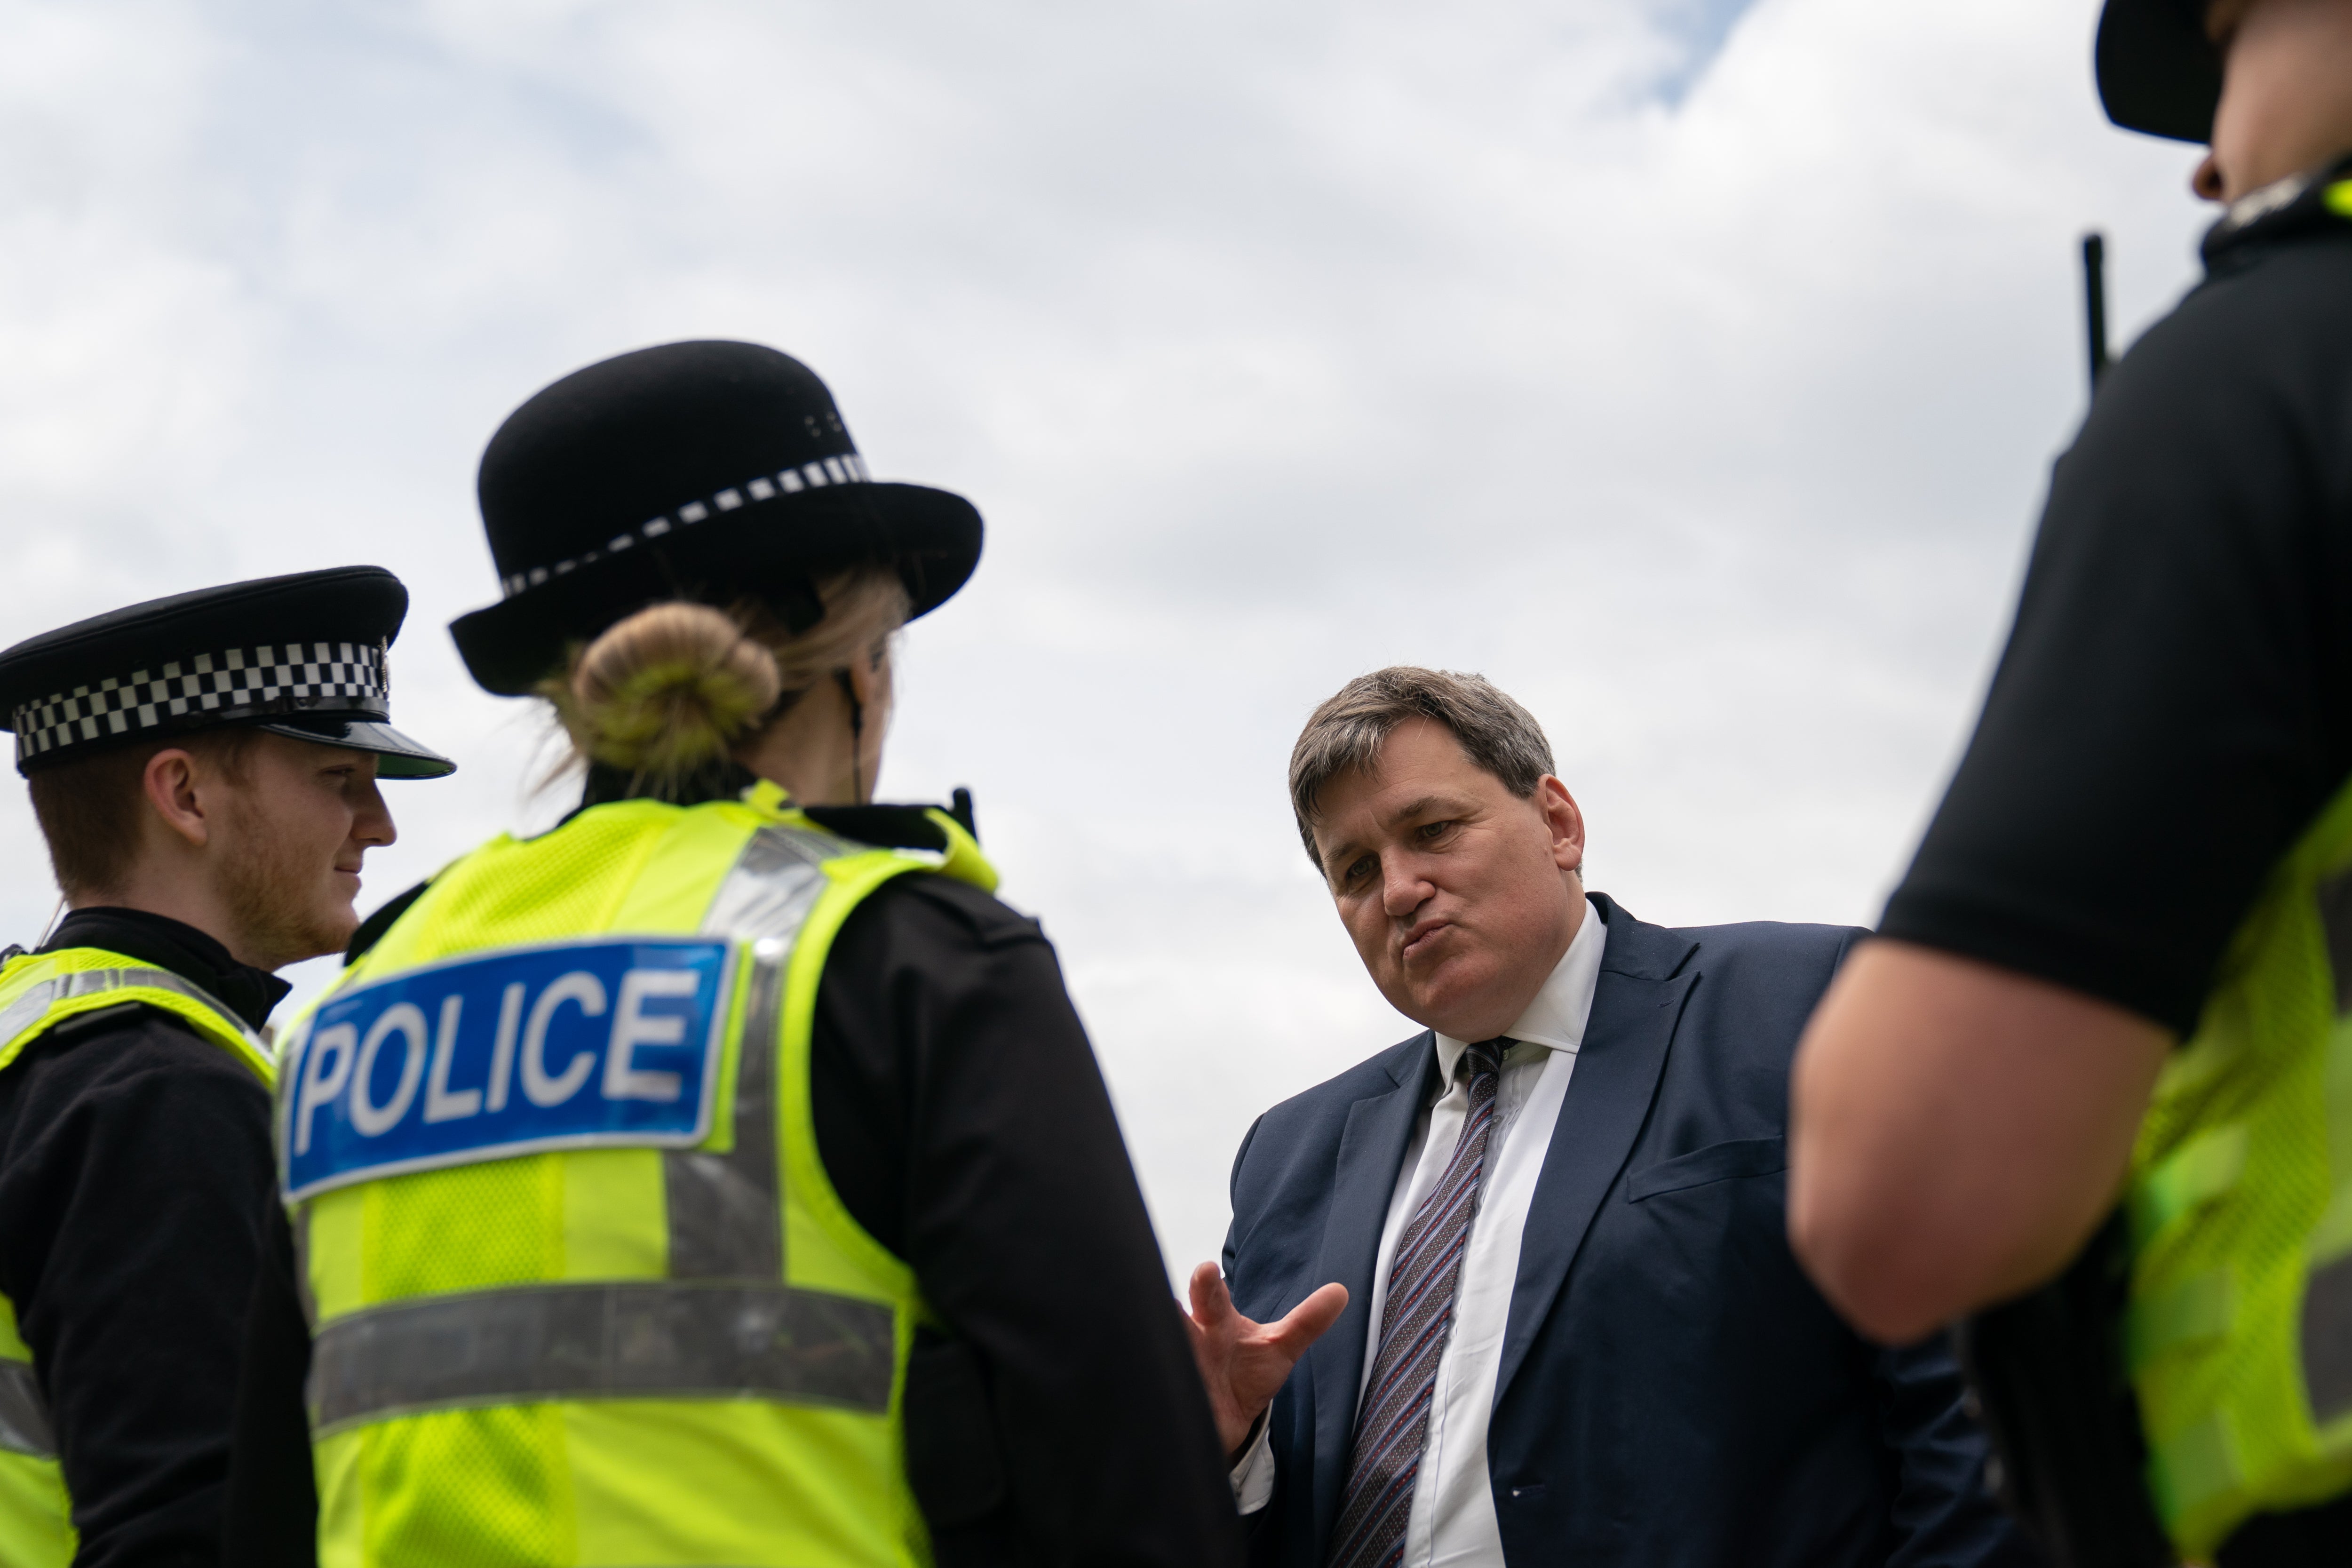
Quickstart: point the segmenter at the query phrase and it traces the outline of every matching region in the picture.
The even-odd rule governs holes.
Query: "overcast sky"
[[[876,473],[967,492],[988,518],[988,552],[971,587],[907,636],[886,796],[929,799],[969,784],[1008,900],[1044,918],[1099,1049],[1173,1264],[1214,1254],[1231,1154],[1255,1113],[1410,1033],[1364,977],[1293,834],[1281,773],[1305,713],[1350,675],[1393,661],[1485,671],[1537,712],[1591,823],[1591,883],[1652,921],[1872,921],[1954,755],[1999,640],[2046,473],[2084,404],[2074,240],[2107,230],[2119,339],[2139,330],[2194,279],[2193,152],[2105,127],[2089,85],[2092,0],[996,0],[230,3],[0,0],[0,510],[10,552],[0,644],[139,599],[245,577],[363,561],[396,570],[415,598],[394,659],[398,721],[465,764],[455,781],[390,786],[402,840],[369,859],[368,907],[499,829],[543,825],[570,803],[530,794],[536,716],[470,687],[442,628],[497,595],[471,495],[481,445],[509,408],[558,374],[632,346],[711,335],[773,343],[825,375]],[[0,792],[1,926],[30,942],[56,899],[21,789]]]

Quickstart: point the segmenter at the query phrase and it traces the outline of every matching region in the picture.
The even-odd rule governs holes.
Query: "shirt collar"
[[[1573,1054],[1580,1050],[1594,997],[1606,939],[1606,927],[1596,906],[1587,898],[1584,916],[1570,944],[1523,1014],[1505,1033],[1520,1043]],[[1449,1083],[1468,1043],[1440,1033],[1435,1036],[1442,1082]]]

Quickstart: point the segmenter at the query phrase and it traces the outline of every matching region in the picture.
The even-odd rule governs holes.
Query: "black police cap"
[[[456,764],[390,727],[387,650],[404,619],[408,594],[397,578],[381,568],[359,565],[232,584],[135,605],[37,636],[0,653],[0,726],[17,736],[17,770],[26,773],[121,745],[238,724],[377,755],[382,778],[439,777],[454,772]]]
[[[822,618],[811,577],[866,561],[896,565],[918,616],[940,605],[968,580],[982,551],[982,520],[969,501],[944,489],[872,479],[824,384],[803,363],[773,349],[742,342],[704,341],[665,344],[599,362],[551,384],[514,410],[489,442],[478,470],[478,500],[504,599],[455,621],[450,630],[473,677],[491,692],[520,696],[562,668],[567,650],[650,603],[680,597],[726,606],[746,598],[761,601],[795,631]]]
[[[2222,57],[2204,30],[2207,0],[2105,0],[2095,44],[2095,70],[2102,104],[2111,121],[2121,128],[2193,143],[2209,142],[2222,83]]]

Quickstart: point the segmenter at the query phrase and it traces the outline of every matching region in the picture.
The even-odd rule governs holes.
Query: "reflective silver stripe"
[[[56,1443],[48,1414],[32,1363],[0,1360],[0,1451],[47,1458],[57,1458]]]
[[[788,942],[763,940],[756,944],[742,1040],[739,1043],[731,1149],[724,1154],[677,1149],[664,1153],[669,1278],[681,1279],[739,1279],[780,1283],[783,1278],[783,1240],[779,1203],[774,1103],[772,1085]]]
[[[182,977],[159,968],[138,966],[90,970],[59,975],[34,986],[0,1013],[0,1045],[5,1045],[38,1023],[53,1007],[85,996],[132,987],[161,989],[187,997],[216,1015],[224,1026],[233,1028],[267,1058],[268,1047],[221,1001]]]
[[[634,1282],[530,1287],[420,1299],[371,1309],[330,1322],[316,1339],[310,1386],[316,1428],[437,1408],[583,1399],[761,1397],[844,1405],[875,1414],[887,1410],[895,1365],[894,1318],[887,1305],[772,1285],[688,1285]]]
[[[781,1024],[784,972],[793,943],[826,885],[823,862],[856,851],[856,847],[824,833],[772,826],[756,830],[714,895],[701,924],[702,933],[753,942],[753,969],[737,1066],[731,1148],[726,1154],[675,1150],[663,1156],[670,1278],[684,1279],[736,1279],[780,1283],[784,1277],[776,1146],[773,1070]]]
[[[768,825],[753,834],[713,898],[701,924],[702,933],[750,939],[774,938],[788,942],[794,938],[827,884],[821,868],[824,861],[857,852],[857,846],[825,833]]]
[[[895,1313],[888,1305],[785,1286],[774,1086],[786,967],[799,932],[826,886],[821,865],[859,847],[821,833],[772,826],[756,832],[714,896],[701,931],[752,942],[752,973],[737,1065],[731,1148],[723,1154],[675,1150],[664,1153],[669,1280],[547,1285],[420,1298],[368,1309],[328,1322],[316,1334],[310,1393],[316,1429],[437,1409],[563,1399],[762,1397],[887,1412],[896,1373]]]

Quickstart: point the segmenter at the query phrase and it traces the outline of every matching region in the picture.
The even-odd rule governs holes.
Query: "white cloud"
[[[401,788],[404,837],[370,879],[386,895],[498,827],[552,814],[521,792],[532,721],[470,689],[439,627],[495,591],[469,499],[473,461],[502,414],[553,375],[624,348],[688,335],[750,336],[802,354],[829,378],[877,471],[964,489],[990,517],[989,559],[964,598],[912,632],[887,789],[913,797],[971,783],[1013,901],[1044,913],[1100,1047],[1173,1258],[1207,1256],[1222,1229],[1224,1167],[1251,1115],[1406,1032],[1363,980],[1291,836],[1280,776],[1297,723],[1348,675],[1397,659],[1486,669],[1542,716],[1594,825],[1596,882],[1651,920],[1870,919],[1923,816],[1995,645],[2044,470],[2082,403],[2073,239],[2094,222],[2113,234],[2118,321],[2144,322],[2191,278],[2188,153],[2107,130],[2089,96],[2087,0],[1759,0],[1694,75],[1707,8],[1638,2],[1125,5],[384,4],[336,9],[0,0],[0,495],[16,555],[0,640],[199,583],[360,559],[401,571],[416,604],[398,655],[400,720],[467,763],[458,781]],[[20,795],[0,818],[8,925],[29,937],[51,900]]]

